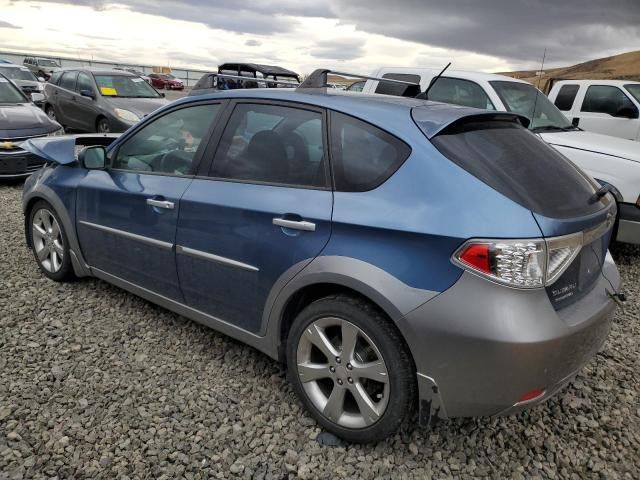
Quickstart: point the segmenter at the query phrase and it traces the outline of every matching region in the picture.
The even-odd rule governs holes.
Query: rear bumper
[[[633,204],[623,203],[620,206],[620,216],[617,237],[616,235],[616,240],[620,242],[635,244],[640,244],[640,207]]]
[[[602,276],[591,292],[574,304],[558,311],[553,309],[545,290],[519,290],[497,285],[466,272],[454,286],[407,315],[400,323],[417,366],[421,409],[430,408],[429,414],[445,418],[510,414],[543,402],[562,388],[600,349],[608,334],[616,305],[606,292],[619,289],[620,279],[612,258],[608,254],[603,272],[609,280]],[[523,395],[537,389],[544,389],[544,393],[527,402],[519,402]],[[421,418],[427,417],[426,412],[421,411]]]

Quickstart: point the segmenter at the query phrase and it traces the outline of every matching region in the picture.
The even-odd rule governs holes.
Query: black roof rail
[[[215,77],[234,79],[245,81],[252,81],[265,83],[272,84],[277,84],[288,85],[294,87],[298,87],[299,83],[294,82],[290,81],[285,81],[275,80],[263,78],[244,76],[232,75],[228,74],[212,73],[207,74],[207,75]]]
[[[334,71],[327,69],[316,69],[297,87],[301,89],[308,88],[324,88],[328,87],[327,80],[329,74],[375,81],[391,83],[405,86],[406,88],[402,96],[414,97],[420,93],[420,87],[419,83],[410,82],[386,78],[376,77],[365,75]]]

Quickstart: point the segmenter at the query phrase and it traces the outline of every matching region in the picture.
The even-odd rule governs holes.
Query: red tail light
[[[476,269],[491,275],[490,247],[489,244],[477,244],[471,243],[459,254],[458,258],[463,262]]]
[[[545,394],[545,389],[543,388],[539,388],[530,391],[524,394],[518,399],[518,403],[527,402],[536,399],[540,397]]]

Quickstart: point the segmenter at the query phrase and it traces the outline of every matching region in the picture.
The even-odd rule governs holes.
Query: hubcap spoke
[[[350,390],[357,404],[366,425],[369,425],[377,421],[380,415],[374,403],[369,396],[362,385],[363,384],[358,383]]]
[[[342,415],[344,408],[344,401],[346,390],[343,388],[334,385],[333,389],[325,406],[323,412],[328,418],[337,423]]]
[[[307,363],[302,364],[298,364],[298,370],[301,381],[304,383],[330,377],[331,376],[328,365],[321,364]]]
[[[358,329],[354,325],[349,322],[344,321],[341,326],[342,338],[342,356],[344,357],[345,361],[349,361],[353,359],[355,350],[358,333]]]
[[[49,215],[45,213],[46,214],[41,214],[41,220],[43,225],[46,232],[51,233],[52,228],[51,221]]]
[[[376,362],[363,363],[353,362],[352,366],[354,376],[361,378],[365,378],[377,381],[377,382],[388,383],[388,372],[385,365],[382,361],[374,361]]]
[[[49,249],[47,247],[43,246],[43,247],[36,251],[37,255],[38,258],[41,262],[46,260],[48,257],[50,253]]]
[[[57,239],[60,234],[60,229],[58,224],[56,220],[54,219],[53,218],[52,227],[51,233],[53,237],[53,238]]]
[[[316,325],[312,323],[305,331],[304,336],[314,345],[328,358],[334,357],[338,356],[339,352],[338,352],[322,330]]]
[[[60,267],[60,258],[58,254],[55,250],[51,250],[51,255],[52,267],[54,272],[58,270]]]
[[[33,231],[34,235],[39,239],[41,239],[45,234],[46,236],[46,231],[41,227],[39,221],[36,224],[36,220],[34,218]]]

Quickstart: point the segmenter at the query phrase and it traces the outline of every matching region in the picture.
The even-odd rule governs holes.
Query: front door
[[[579,113],[575,116],[580,119],[578,126],[584,130],[618,137],[626,139],[635,140],[637,136],[640,124],[638,108],[621,89],[615,86],[599,85],[590,85],[586,92]],[[627,116],[621,115],[624,111]]]
[[[237,102],[216,148],[213,144],[208,151],[214,159],[207,178],[196,178],[182,197],[176,243],[178,272],[186,303],[203,312],[252,332],[261,334],[261,320],[266,300],[273,286],[283,273],[294,275],[322,251],[330,236],[333,198],[328,175],[325,134],[325,113],[321,110],[287,104],[247,103]]]
[[[210,127],[220,108],[219,104],[204,104],[176,109],[150,121],[116,144],[110,152],[112,166],[104,171],[90,171],[77,188],[77,229],[83,254],[90,266],[174,300],[182,301],[175,263],[175,235],[180,206],[180,199],[190,183],[202,150],[209,139]]]

